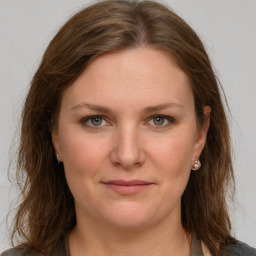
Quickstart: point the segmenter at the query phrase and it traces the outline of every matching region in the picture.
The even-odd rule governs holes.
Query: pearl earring
[[[56,154],[56,159],[58,163],[60,163],[58,159],[58,154]]]
[[[193,167],[191,169],[194,171],[198,170],[199,168],[200,170],[201,164],[201,163],[199,159],[197,160],[195,160],[194,163]]]

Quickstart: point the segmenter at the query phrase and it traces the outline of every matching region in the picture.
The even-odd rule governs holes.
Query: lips
[[[141,185],[146,185],[153,184],[152,182],[148,182],[140,180],[132,180],[128,181],[120,180],[110,180],[112,181],[102,182],[105,184],[110,184],[119,185],[126,186]]]
[[[106,185],[106,187],[119,194],[124,195],[131,195],[136,194],[145,190],[152,186],[155,183],[139,180],[132,180],[128,181],[122,180],[112,180],[108,181],[102,183],[105,185]]]

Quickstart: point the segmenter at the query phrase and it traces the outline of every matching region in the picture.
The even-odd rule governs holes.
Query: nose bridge
[[[126,169],[132,168],[136,165],[140,165],[144,162],[145,158],[145,156],[142,145],[141,144],[140,133],[136,125],[130,124],[123,124],[123,125],[119,127],[115,135],[115,140],[114,138],[115,143],[114,147],[111,153],[111,158],[113,163],[121,166]]]

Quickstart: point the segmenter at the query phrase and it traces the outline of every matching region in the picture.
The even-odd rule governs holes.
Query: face
[[[69,88],[65,91],[62,99],[57,129],[52,132],[52,139],[59,161],[63,161],[67,181],[75,200],[77,222],[85,220],[89,223],[100,223],[101,227],[105,225],[122,228],[133,228],[144,227],[161,222],[171,222],[180,218],[181,202],[181,197],[188,181],[192,166],[200,155],[205,143],[208,121],[207,117],[204,125],[199,128],[196,121],[193,96],[189,80],[185,73],[180,69],[172,58],[162,51],[150,48],[138,48],[102,56],[95,60]]]

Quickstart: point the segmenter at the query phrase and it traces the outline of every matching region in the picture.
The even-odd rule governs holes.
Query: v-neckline
[[[192,234],[191,239],[191,256],[204,256],[203,250],[202,249],[202,245],[200,240],[198,240],[195,234]],[[65,252],[63,252],[63,256],[71,256],[69,248],[68,234],[64,237],[64,241],[63,248]]]

